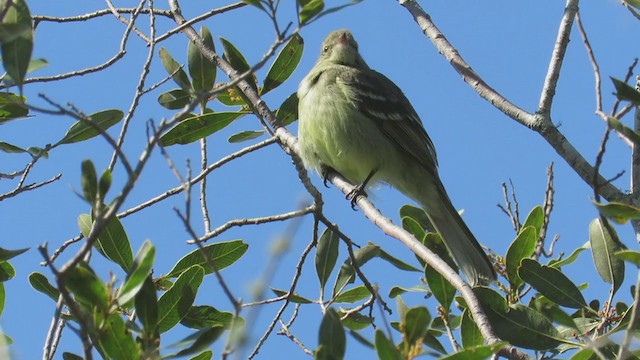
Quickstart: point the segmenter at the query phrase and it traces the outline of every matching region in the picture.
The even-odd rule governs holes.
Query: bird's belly
[[[354,106],[345,98],[340,98],[338,93],[321,92],[311,90],[301,101],[299,113],[299,140],[302,158],[307,168],[314,168],[320,173],[322,164],[333,168],[355,184],[361,183],[374,170],[380,170],[384,165],[385,158],[389,155],[384,150],[389,148],[388,140],[384,138],[375,124],[369,119],[360,114]]]

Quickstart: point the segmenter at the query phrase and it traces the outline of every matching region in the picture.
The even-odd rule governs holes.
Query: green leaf
[[[28,151],[17,146],[4,142],[0,141],[0,151],[2,151],[8,153],[24,153]]]
[[[81,164],[81,187],[82,185],[84,199],[88,202],[93,205],[97,199],[98,187],[98,182],[96,170],[92,161],[90,160],[84,160]]]
[[[15,277],[15,270],[11,264],[9,262],[5,261],[0,261],[0,282],[2,282],[10,280]]]
[[[327,281],[333,270],[336,263],[339,252],[339,246],[340,240],[339,235],[327,228],[322,234],[319,239],[316,248],[317,248],[315,262],[316,271],[322,291],[323,292]]]
[[[403,205],[399,211],[401,218],[409,217],[418,223],[421,229],[430,231],[434,232],[434,228],[426,213],[423,209],[410,205]]]
[[[598,273],[604,281],[612,284],[614,293],[619,289],[624,279],[624,261],[613,255],[618,251],[623,250],[617,235],[615,231],[604,218],[596,218],[590,223],[589,232],[589,238],[592,250],[593,259]]]
[[[215,270],[220,271],[236,262],[239,258],[243,256],[249,246],[241,240],[231,240],[233,241],[215,243],[203,247],[202,250],[198,248],[181,258],[173,268],[165,277],[177,277],[186,270],[192,268],[193,265],[200,265],[204,270],[206,275],[214,272]],[[208,263],[207,258],[215,265],[215,269]],[[206,254],[206,258],[202,253]]]
[[[118,302],[122,307],[134,298],[143,285],[151,270],[155,257],[155,247],[148,240],[143,243],[127,273],[127,276],[118,294]]]
[[[216,326],[211,328],[201,330],[194,335],[196,335],[195,339],[191,345],[175,354],[167,356],[166,359],[176,358],[193,354],[201,351],[205,349],[214,342],[221,336],[225,329],[220,326]]]
[[[275,115],[277,119],[281,122],[284,127],[292,123],[298,119],[298,102],[297,93],[294,92],[285,100],[277,110]]]
[[[576,325],[571,316],[569,315],[561,309],[558,304],[554,302],[542,295],[538,295],[531,299],[529,306],[533,308],[542,314],[550,320],[571,329],[577,329]]]
[[[172,286],[158,299],[158,332],[163,333],[169,330],[179,323],[186,314],[193,303],[198,289],[203,279],[205,271],[200,265],[193,265],[180,274]]]
[[[324,0],[298,0],[298,2],[301,6],[299,13],[299,22],[301,25],[304,24],[320,13],[324,8]]]
[[[346,285],[354,282],[355,274],[355,270],[349,258],[342,265],[335,282],[333,292],[333,297],[335,297]],[[380,246],[370,243],[365,246],[354,251],[354,253],[357,265],[361,267],[372,258],[378,256],[380,248]]]
[[[108,300],[107,289],[104,283],[98,278],[90,267],[86,263],[82,262],[70,269],[65,274],[65,286],[74,293],[75,299],[88,308],[96,307],[102,311],[107,312],[108,310]]]
[[[571,255],[562,260],[558,259],[553,259],[549,261],[547,265],[558,269],[562,267],[563,266],[568,265],[576,261],[580,253],[590,247],[589,242],[587,242],[582,246],[574,250],[571,254]]]
[[[342,320],[343,326],[350,330],[357,331],[364,329],[372,325],[372,318],[368,316],[363,315],[357,312],[348,314],[346,318],[343,317],[347,315],[346,310],[340,308],[339,315]]]
[[[180,86],[183,90],[187,91],[191,91],[192,86],[186,73],[180,64],[169,54],[167,50],[164,47],[160,49],[159,54],[163,66],[168,73],[172,78],[176,84]]]
[[[69,144],[84,141],[94,137],[105,131],[112,126],[116,124],[123,118],[124,114],[121,110],[113,109],[93,113],[85,119],[78,121],[72,125],[63,138],[55,146],[63,144]]]
[[[346,351],[346,338],[344,328],[336,311],[332,308],[328,308],[321,321],[319,335],[319,347],[323,348],[320,352],[321,354],[316,353],[316,358],[329,360],[330,359],[334,359],[336,360],[343,359]]]
[[[283,48],[270,68],[264,81],[261,94],[265,94],[274,89],[286,81],[297,67],[302,55],[304,47],[304,42],[301,36],[295,33]]]
[[[162,146],[170,146],[176,144],[187,144],[204,138],[224,128],[240,117],[246,115],[246,112],[217,112],[215,113],[209,113],[188,118],[179,123],[162,136],[160,142]]]
[[[461,326],[461,337],[462,343],[464,348],[468,348],[476,346],[484,345],[484,338],[472,317],[468,309],[465,309],[462,315]]]
[[[21,254],[29,250],[29,248],[18,249],[16,250],[11,250],[5,249],[0,247],[0,261],[4,261],[12,259],[12,258]]]
[[[236,86],[231,88],[227,88],[223,90],[218,90],[213,97],[214,97],[218,100],[223,104],[229,106],[247,106],[247,103]],[[225,82],[220,84],[220,86],[226,86]]]
[[[251,68],[246,60],[242,54],[231,42],[224,38],[220,37],[223,46],[224,52],[224,57],[232,66],[237,72],[237,75],[241,75],[250,70]],[[251,75],[245,78],[245,80],[253,89],[257,91],[257,88],[255,74],[251,74]]]
[[[213,356],[213,351],[209,350],[207,350],[195,356],[190,358],[189,360],[210,360]]]
[[[640,9],[640,0],[623,0],[623,1],[636,8],[636,9]]]
[[[621,134],[629,139],[635,144],[640,144],[640,134],[637,132],[621,123],[619,119],[608,115],[607,120],[607,124],[613,129],[617,132]]]
[[[84,358],[78,355],[72,353],[66,352],[64,352],[63,355],[63,360],[84,360]]]
[[[260,0],[243,0],[244,3],[254,6],[260,9],[264,10],[260,2]]]
[[[98,345],[110,358],[128,360],[139,360],[140,357],[138,345],[128,330],[124,321],[119,314],[115,313],[108,316],[99,334]]]
[[[430,266],[425,267],[425,276],[430,289],[436,299],[446,311],[448,311],[455,296],[456,290],[443,276]]]
[[[379,256],[377,256],[381,259],[386,261],[398,269],[406,271],[418,272],[422,272],[422,270],[412,266],[393,256],[381,249],[380,248]]]
[[[229,137],[228,140],[229,143],[237,143],[246,141],[254,139],[259,137],[265,134],[265,130],[261,130],[259,131],[243,131],[239,133],[237,133]]]
[[[536,206],[531,210],[522,226],[522,230],[528,226],[533,226],[536,230],[536,234],[540,234],[541,229],[544,222],[544,212],[542,206]]]
[[[593,203],[598,209],[601,215],[608,217],[614,221],[619,224],[624,224],[630,220],[640,220],[640,209],[633,206],[622,203],[616,202],[611,202],[607,204],[603,204],[595,202]]]
[[[610,77],[616,89],[618,99],[622,100],[631,101],[635,106],[640,106],[640,93],[633,87],[620,80]]]
[[[484,310],[498,337],[516,346],[534,350],[545,350],[554,348],[559,345],[562,340],[558,332],[551,322],[545,317],[533,309],[519,304],[508,306],[504,298],[499,294],[493,290],[486,287],[475,287],[474,291],[481,303]]]
[[[513,288],[516,289],[522,285],[523,281],[518,275],[517,269],[522,259],[529,257],[534,253],[538,238],[538,233],[534,226],[529,226],[522,228],[515,240],[513,241],[508,250],[506,256],[506,266],[507,276]]]
[[[587,306],[585,299],[576,285],[559,270],[554,268],[542,265],[535,260],[526,258],[521,260],[521,265],[518,270],[519,276],[534,288],[552,301],[562,306],[579,309]]]
[[[59,296],[59,292],[57,288],[52,285],[46,277],[46,276],[40,273],[36,272],[32,272],[29,276],[29,281],[32,287],[36,290],[48,296],[53,300],[57,302]]]
[[[403,360],[404,358],[401,353],[396,347],[391,340],[387,339],[382,330],[377,329],[375,333],[375,348],[379,359],[390,360]]]
[[[2,21],[2,25],[5,29],[12,26],[17,35],[11,41],[1,43],[1,49],[3,66],[7,73],[16,84],[22,85],[23,81],[28,69],[33,49],[33,33],[30,13],[25,0],[14,0],[12,4],[6,12]]]
[[[146,277],[146,278],[142,286],[135,296],[135,306],[136,314],[142,325],[147,339],[153,338],[156,333],[158,322],[158,300],[155,286],[150,275]]]
[[[125,230],[120,221],[117,217],[114,216],[108,220],[107,224],[99,235],[97,240],[93,245],[103,256],[119,265],[127,273],[133,261],[133,256],[129,240]],[[93,223],[90,216],[86,214],[81,214],[78,219],[78,224],[84,236],[88,237],[93,227]]]
[[[3,283],[0,283],[0,317],[3,312],[5,305],[6,296],[5,292],[5,288]]]
[[[31,59],[27,68],[27,74],[31,73],[39,69],[48,65],[48,63],[46,59],[40,58],[38,59]],[[16,84],[15,83],[11,77],[7,74],[4,78],[3,80],[4,84],[8,86],[12,86]],[[0,43],[2,42],[1,40]]]
[[[622,260],[630,262],[634,264],[638,267],[640,267],[640,253],[639,251],[631,250],[619,250],[621,251],[617,251],[614,255]]]
[[[303,297],[299,296],[296,292],[290,297],[290,302],[302,304],[312,303],[312,301]],[[288,291],[282,290],[281,289],[271,288],[272,291],[279,297],[283,296],[288,294]]]
[[[220,311],[211,306],[205,305],[203,306],[192,306],[183,318],[180,323],[187,327],[200,330],[220,326],[226,329],[230,328],[234,317],[233,313]]]
[[[429,327],[429,323],[431,322],[431,317],[426,307],[421,306],[409,309],[406,313],[403,319],[404,329],[404,340],[408,343],[410,347],[414,347],[417,343],[421,344],[424,336],[425,336]]]
[[[366,287],[366,286],[362,285],[345,291],[341,293],[333,299],[333,302],[338,303],[353,303],[364,299],[372,295]]]
[[[425,293],[425,298],[431,296],[431,293],[427,287],[423,285],[419,285],[408,288],[397,286],[392,287],[390,291],[389,292],[389,296],[390,298],[394,298],[404,293],[408,292],[412,292]]]
[[[100,198],[101,199],[105,199],[106,195],[106,194],[110,188],[112,183],[112,179],[111,172],[109,169],[105,169],[105,170],[101,176],[98,185],[98,190]]]
[[[482,345],[470,347],[466,347],[458,352],[453,354],[438,358],[440,360],[482,360],[490,358],[506,345],[508,345],[508,343],[504,341],[500,341],[487,345]]]
[[[170,110],[181,109],[188,105],[192,100],[192,96],[186,91],[180,88],[181,89],[174,89],[159,95],[158,100],[159,104],[165,108]]]
[[[16,119],[25,117],[29,114],[29,110],[25,103],[26,98],[12,93],[0,92],[0,125],[8,121]]]
[[[207,91],[211,90],[215,82],[217,68],[215,64],[203,55],[198,47],[193,42],[189,42],[188,51],[188,63],[189,73],[191,76],[193,84],[193,88],[197,91]],[[215,50],[212,36],[207,27],[201,27],[199,34],[207,48]]]

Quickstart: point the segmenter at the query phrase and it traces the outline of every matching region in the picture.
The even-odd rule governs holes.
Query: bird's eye
[[[324,46],[322,50],[323,53],[327,53],[329,50],[329,46],[327,45],[328,46]]]

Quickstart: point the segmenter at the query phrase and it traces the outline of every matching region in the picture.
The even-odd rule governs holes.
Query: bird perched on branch
[[[327,168],[333,169],[358,186],[359,192],[363,193],[367,185],[382,182],[389,184],[420,204],[426,212],[435,229],[441,236],[449,251],[472,285],[486,283],[496,278],[493,267],[483,250],[452,204],[438,175],[436,151],[415,110],[400,89],[388,78],[370,68],[358,52],[358,44],[349,30],[338,30],[329,34],[322,44],[320,59],[300,84],[297,93],[299,100],[299,145],[302,159],[306,167],[314,169],[323,175]]]

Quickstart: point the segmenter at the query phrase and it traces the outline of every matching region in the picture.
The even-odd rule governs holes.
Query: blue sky
[[[463,217],[479,241],[503,255],[514,236],[509,220],[495,205],[503,202],[501,183],[510,179],[515,183],[523,221],[530,208],[543,202],[547,167],[554,161],[556,200],[548,236],[561,235],[555,253],[571,251],[588,240],[588,223],[598,215],[591,203],[593,193],[539,135],[512,121],[476,95],[423,35],[406,10],[393,1],[367,1],[325,17],[302,30],[306,48],[301,63],[290,79],[264,99],[273,110],[293,91],[317,58],[321,41],[332,29],[351,28],[369,65],[395,81],[413,103],[438,151],[441,177],[455,206],[465,210]],[[77,216],[90,210],[74,192],[80,190],[80,161],[91,158],[99,170],[106,168],[111,155],[110,147],[99,139],[59,148],[33,170],[30,181],[42,181],[62,172],[61,181],[3,202],[1,208],[0,246],[9,249],[32,247],[31,251],[12,260],[18,275],[5,284],[7,299],[0,325],[14,340],[12,352],[16,359],[39,358],[55,304],[30,288],[26,277],[35,270],[50,275],[48,270],[39,266],[41,259],[35,247],[46,242],[51,250],[78,234]],[[459,52],[488,83],[519,106],[531,112],[536,108],[563,8],[563,2],[514,2],[422,1],[422,5]],[[210,175],[209,204],[214,227],[234,218],[264,216],[294,210],[307,198],[288,157],[275,145],[231,163]],[[62,104],[70,103],[87,114],[110,108],[128,110],[147,50],[141,40],[132,35],[124,59],[102,72],[59,82],[27,84],[24,94],[36,105],[45,105],[37,96],[41,93]],[[116,53],[124,26],[109,15],[86,23],[42,23],[37,30],[34,58],[46,58],[50,64],[33,75],[52,75],[100,64]],[[579,35],[574,27],[552,114],[555,123],[589,161],[594,162],[605,124],[595,114],[594,76]],[[603,75],[604,110],[608,112],[614,99],[608,75],[622,79],[639,48],[631,39],[640,25],[616,0],[582,2],[581,13]],[[166,273],[180,257],[193,249],[186,242],[188,236],[172,208],[184,208],[184,197],[176,196],[140,213],[122,220],[135,252],[147,238],[157,246],[155,273]],[[288,229],[284,223],[230,230],[217,240],[243,239],[250,247],[246,255],[224,273],[236,296],[251,301],[250,287],[267,264],[273,242]],[[268,17],[249,6],[202,22],[215,36],[227,38],[241,50],[250,63],[256,63],[274,40]],[[311,178],[324,194],[326,215],[361,245],[371,240],[399,258],[415,264],[414,256],[395,240],[387,237],[351,208],[335,188],[324,188],[318,175]],[[57,142],[74,121],[61,117],[37,114],[31,118],[4,124],[1,140],[25,147]],[[179,184],[163,158],[155,153],[123,208],[130,208]],[[171,117],[172,112],[157,105],[156,97],[175,86],[167,83],[144,98],[133,121],[124,151],[135,160],[146,142],[145,121]],[[311,239],[311,218],[305,218],[270,285],[287,289],[299,255]],[[588,282],[585,298],[605,300],[609,288],[598,277],[589,254],[584,252],[577,263],[563,270],[577,283]],[[256,117],[247,116],[209,138],[209,158],[214,161],[249,144],[228,144],[226,139],[237,131],[261,129]],[[104,3],[62,0],[54,2],[29,1],[32,14],[62,16],[77,15],[105,8]],[[415,286],[420,282],[416,275],[400,271],[374,260],[362,269],[387,294],[391,285]],[[316,347],[320,308],[307,304],[292,330],[310,348]],[[628,168],[629,150],[613,136],[602,168],[606,178]],[[409,200],[383,185],[371,197],[383,213],[399,223],[398,209]],[[285,352],[293,358],[306,358],[288,339],[273,334],[258,358],[272,358]],[[231,310],[213,276],[205,279],[196,304],[211,304],[222,310]],[[318,285],[312,258],[305,265],[298,292],[309,298],[318,299]],[[186,158],[198,163],[199,149],[194,145],[168,147],[169,153],[184,175]],[[180,34],[161,44],[181,63],[186,62],[187,40]],[[253,341],[260,337],[278,306],[263,307],[251,332]],[[0,154],[2,173],[16,170],[28,161],[27,156]],[[125,275],[95,254],[92,262],[103,280],[112,272],[120,281]],[[182,2],[186,18],[203,13],[211,3]],[[82,350],[74,334],[67,329],[59,352]],[[412,305],[426,304],[434,315],[435,300],[406,295],[405,300]],[[158,60],[151,67],[150,84],[167,76]],[[633,235],[628,226],[618,228],[624,243],[633,248]],[[629,300],[628,289],[636,275],[630,271],[618,297]],[[351,358],[365,350],[350,339],[347,351]],[[124,171],[119,166],[114,173],[114,191],[123,183]],[[169,332],[164,345],[187,334],[181,330]],[[0,192],[10,191],[16,182],[0,180]],[[171,21],[160,19],[158,34],[173,27]],[[615,183],[628,190],[628,173]],[[282,12],[283,23],[292,19],[292,8]],[[260,70],[257,78],[264,79],[267,67]],[[129,2],[119,1],[115,6],[132,6]],[[346,249],[341,249],[340,262],[346,258]],[[165,2],[156,2],[157,7],[166,8]],[[67,257],[78,247],[70,247]]]

